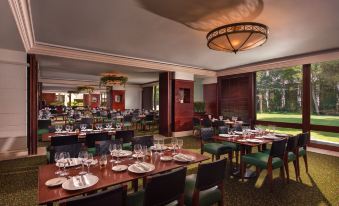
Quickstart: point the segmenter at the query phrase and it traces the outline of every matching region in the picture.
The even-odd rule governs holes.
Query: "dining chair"
[[[93,126],[92,126],[94,122],[93,123],[93,118],[82,118],[80,122],[82,124],[86,124],[88,128],[93,128]]]
[[[201,127],[207,128],[212,127],[212,121],[208,118],[203,118],[201,121]]]
[[[51,120],[38,120],[38,129],[37,134],[39,138],[39,140],[41,140],[42,135],[48,133],[49,133],[49,129],[51,125]]]
[[[132,147],[133,149],[134,145],[138,144],[149,147],[153,146],[153,142],[154,138],[153,135],[147,135],[143,136],[136,136],[132,138]]]
[[[134,136],[134,130],[119,130],[117,131],[116,131],[115,135],[115,139],[120,139],[122,141],[123,145],[123,149],[126,150],[132,150],[132,139]]]
[[[76,143],[74,144],[63,145],[55,146],[51,146],[49,150],[48,157],[48,162],[51,163],[55,163],[54,157],[56,152],[69,152],[71,158],[75,158],[79,156],[78,155],[82,147],[82,144],[80,143]]]
[[[294,167],[295,171],[296,181],[298,181],[299,177],[300,177],[298,168],[299,168],[297,159],[299,135],[296,136],[292,136],[288,138],[285,155],[285,168],[287,176],[287,181],[289,181],[289,169],[288,164],[289,162],[293,162]]]
[[[184,205],[184,194],[185,182],[187,167],[180,167],[182,168],[172,170],[172,171],[147,177],[146,180],[146,184],[144,189],[133,193],[127,196],[127,206],[161,206],[171,204],[177,201],[177,205],[182,206]]]
[[[236,163],[238,166],[239,160],[239,155],[240,149],[239,145],[235,143],[227,142],[226,141],[221,144],[223,144],[228,146],[228,147],[232,148],[235,154],[236,159]],[[229,126],[219,126],[218,130],[218,134],[228,134],[229,132]],[[230,161],[232,161],[231,159]]]
[[[125,130],[127,128],[130,129],[132,125],[132,120],[133,116],[131,115],[125,115],[123,118],[123,126]]]
[[[214,134],[214,129],[211,127],[207,128],[201,128],[200,136],[201,148],[201,153],[202,155],[205,151],[206,152],[212,155],[212,161],[214,161],[214,156],[216,159],[216,160],[220,159],[220,156],[224,154],[228,154],[231,161],[233,156],[232,155],[233,149],[230,147],[221,143],[214,142],[213,138]]]
[[[85,139],[85,145],[87,146],[88,150],[88,152],[94,155],[95,154],[96,154],[95,142],[98,141],[110,140],[111,138],[108,134],[108,132],[104,132],[100,133],[87,133]]]
[[[283,179],[285,179],[284,172],[284,167],[285,159],[284,161],[285,156],[286,146],[287,139],[281,139],[283,140],[273,141],[269,154],[268,154],[264,152],[260,152],[247,154],[242,156],[241,163],[241,173],[242,181],[244,181],[244,175],[247,163],[248,164],[253,165],[257,167],[257,171],[260,171],[262,169],[267,169],[267,174],[269,178],[270,188],[271,193],[273,189],[273,176],[272,172],[274,168],[275,169],[280,168],[280,174]]]
[[[302,157],[303,157],[305,165],[306,173],[308,173],[308,169],[307,152],[307,144],[310,138],[310,133],[308,132],[304,132],[306,133],[299,134],[298,137],[298,150],[297,155],[298,169],[299,179],[300,177],[300,169],[299,158]]]
[[[197,131],[199,135],[199,133],[201,128],[200,119],[196,117],[194,117],[192,118],[193,128],[193,135],[197,134],[196,133]]]
[[[78,143],[78,135],[64,135],[60,136],[52,136],[51,139],[51,146],[60,146],[65,145]]]
[[[184,201],[186,206],[207,206],[212,205],[216,203],[220,206],[224,206],[224,184],[226,163],[226,159],[222,159],[214,162],[208,163],[203,163],[198,165],[198,169],[197,174],[193,174],[186,177],[185,190]]]
[[[122,186],[117,186],[97,193],[85,196],[78,197],[71,199],[69,199],[59,203],[60,206],[91,206],[95,205],[106,206],[125,206],[126,204],[127,188],[128,187],[120,185]]]
[[[151,130],[151,126],[154,125],[154,114],[149,114],[145,116],[144,120],[142,120],[142,124],[143,126],[147,126],[147,125],[149,126],[149,130]]]

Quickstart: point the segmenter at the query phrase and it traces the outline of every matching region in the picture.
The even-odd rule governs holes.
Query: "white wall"
[[[126,85],[125,88],[125,109],[141,109],[142,103],[142,87],[138,85]]]
[[[27,90],[26,86],[27,82],[26,77],[26,53],[22,52],[0,49],[0,152],[4,152],[12,150],[21,150],[27,148],[26,139],[27,138],[26,131],[26,119],[27,111],[26,107],[27,99]]]

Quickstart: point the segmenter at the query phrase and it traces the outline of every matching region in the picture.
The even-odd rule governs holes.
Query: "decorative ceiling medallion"
[[[263,45],[266,41],[268,37],[268,27],[263,24],[252,22],[243,22],[241,23],[237,23],[225,25],[217,28],[209,32],[206,37],[208,42],[207,45],[210,49],[220,51],[224,51],[237,53],[239,51],[243,51],[247,50]]]

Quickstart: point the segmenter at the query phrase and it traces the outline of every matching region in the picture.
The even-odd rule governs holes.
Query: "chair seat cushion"
[[[216,187],[215,187],[202,191],[200,191],[199,200],[199,206],[209,206],[214,204],[221,200],[222,196],[221,191]],[[196,178],[196,174],[193,174],[186,177],[185,190],[185,199],[184,197],[185,205],[188,205],[186,206],[192,205],[193,191],[194,193]]]
[[[222,144],[226,146],[231,148],[233,150],[239,150],[239,148],[238,144],[229,142],[223,142]]]
[[[292,152],[288,152],[288,162],[296,160],[296,155]]]
[[[96,153],[96,148],[94,147],[92,148],[87,148],[87,152],[93,155],[93,157]]]
[[[299,147],[299,156],[303,156],[306,155],[306,150],[305,149],[301,147],[300,149]]]
[[[225,154],[233,150],[229,147],[220,143],[207,143],[203,145],[203,151],[204,151],[211,154],[218,155]]]
[[[245,155],[242,156],[242,159],[245,163],[257,166],[262,169],[266,169],[269,157],[269,154],[261,152],[256,152],[258,153],[254,153]],[[272,168],[278,168],[282,166],[283,165],[283,161],[279,158],[278,157],[274,157],[272,160]]]
[[[40,136],[44,134],[49,133],[49,129],[38,129],[37,134],[39,136]]]
[[[127,199],[126,204],[128,206],[143,206],[144,200],[144,190],[140,190],[142,191],[138,191],[127,195]]]
[[[124,126],[127,127],[129,127],[133,124],[130,122],[124,122]]]

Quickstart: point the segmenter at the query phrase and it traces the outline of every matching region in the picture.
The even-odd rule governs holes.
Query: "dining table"
[[[244,132],[237,132],[234,134],[222,134],[214,136],[213,139],[218,142],[228,142],[237,144],[239,146],[240,154],[240,166],[242,162],[242,156],[251,153],[253,147],[258,147],[258,150],[261,151],[265,150],[267,146],[267,144],[269,144],[276,140],[280,140],[281,139],[290,137],[290,135],[286,134],[275,134],[268,132],[260,132],[260,133],[254,130],[250,130],[252,131],[247,134],[242,133]],[[256,173],[250,169],[246,168],[245,174],[244,176],[245,178],[249,178],[256,177]],[[241,174],[240,167],[238,167],[235,171],[234,169],[233,175],[239,175]]]
[[[60,132],[51,132],[42,134],[41,138],[42,142],[50,142],[52,137],[57,136],[63,136],[78,135],[79,140],[84,140],[86,136],[86,134],[91,133],[98,133],[107,132],[109,136],[110,135],[114,135],[116,133],[116,129],[112,129],[108,130],[104,129],[102,130],[93,130],[89,131],[71,132],[64,131]]]
[[[45,185],[46,181],[58,177],[55,173],[59,168],[54,164],[40,165],[38,173],[38,204],[41,205],[45,204],[49,205],[53,205],[53,202],[56,202],[84,194],[96,192],[97,190],[104,189],[108,187],[121,184],[125,184],[129,182],[136,182],[142,178],[144,179],[148,176],[166,172],[178,168],[202,162],[209,159],[209,157],[200,154],[189,150],[181,149],[180,154],[189,155],[194,158],[190,161],[186,162],[179,162],[174,160],[168,161],[163,161],[159,158],[163,155],[168,156],[173,156],[173,151],[169,149],[162,152],[164,153],[154,152],[150,152],[145,161],[146,162],[154,165],[154,170],[145,173],[139,174],[134,173],[128,170],[117,172],[112,170],[113,163],[109,163],[104,167],[99,166],[98,164],[90,167],[90,173],[99,179],[97,183],[90,187],[83,189],[71,191],[63,189],[61,186],[49,187]],[[81,166],[74,166],[66,170],[69,174],[66,178],[72,178],[72,176],[77,176],[81,170]],[[129,156],[121,159],[121,163],[118,165],[123,165],[130,166],[136,161],[133,157]],[[94,158],[99,160],[99,157]]]

